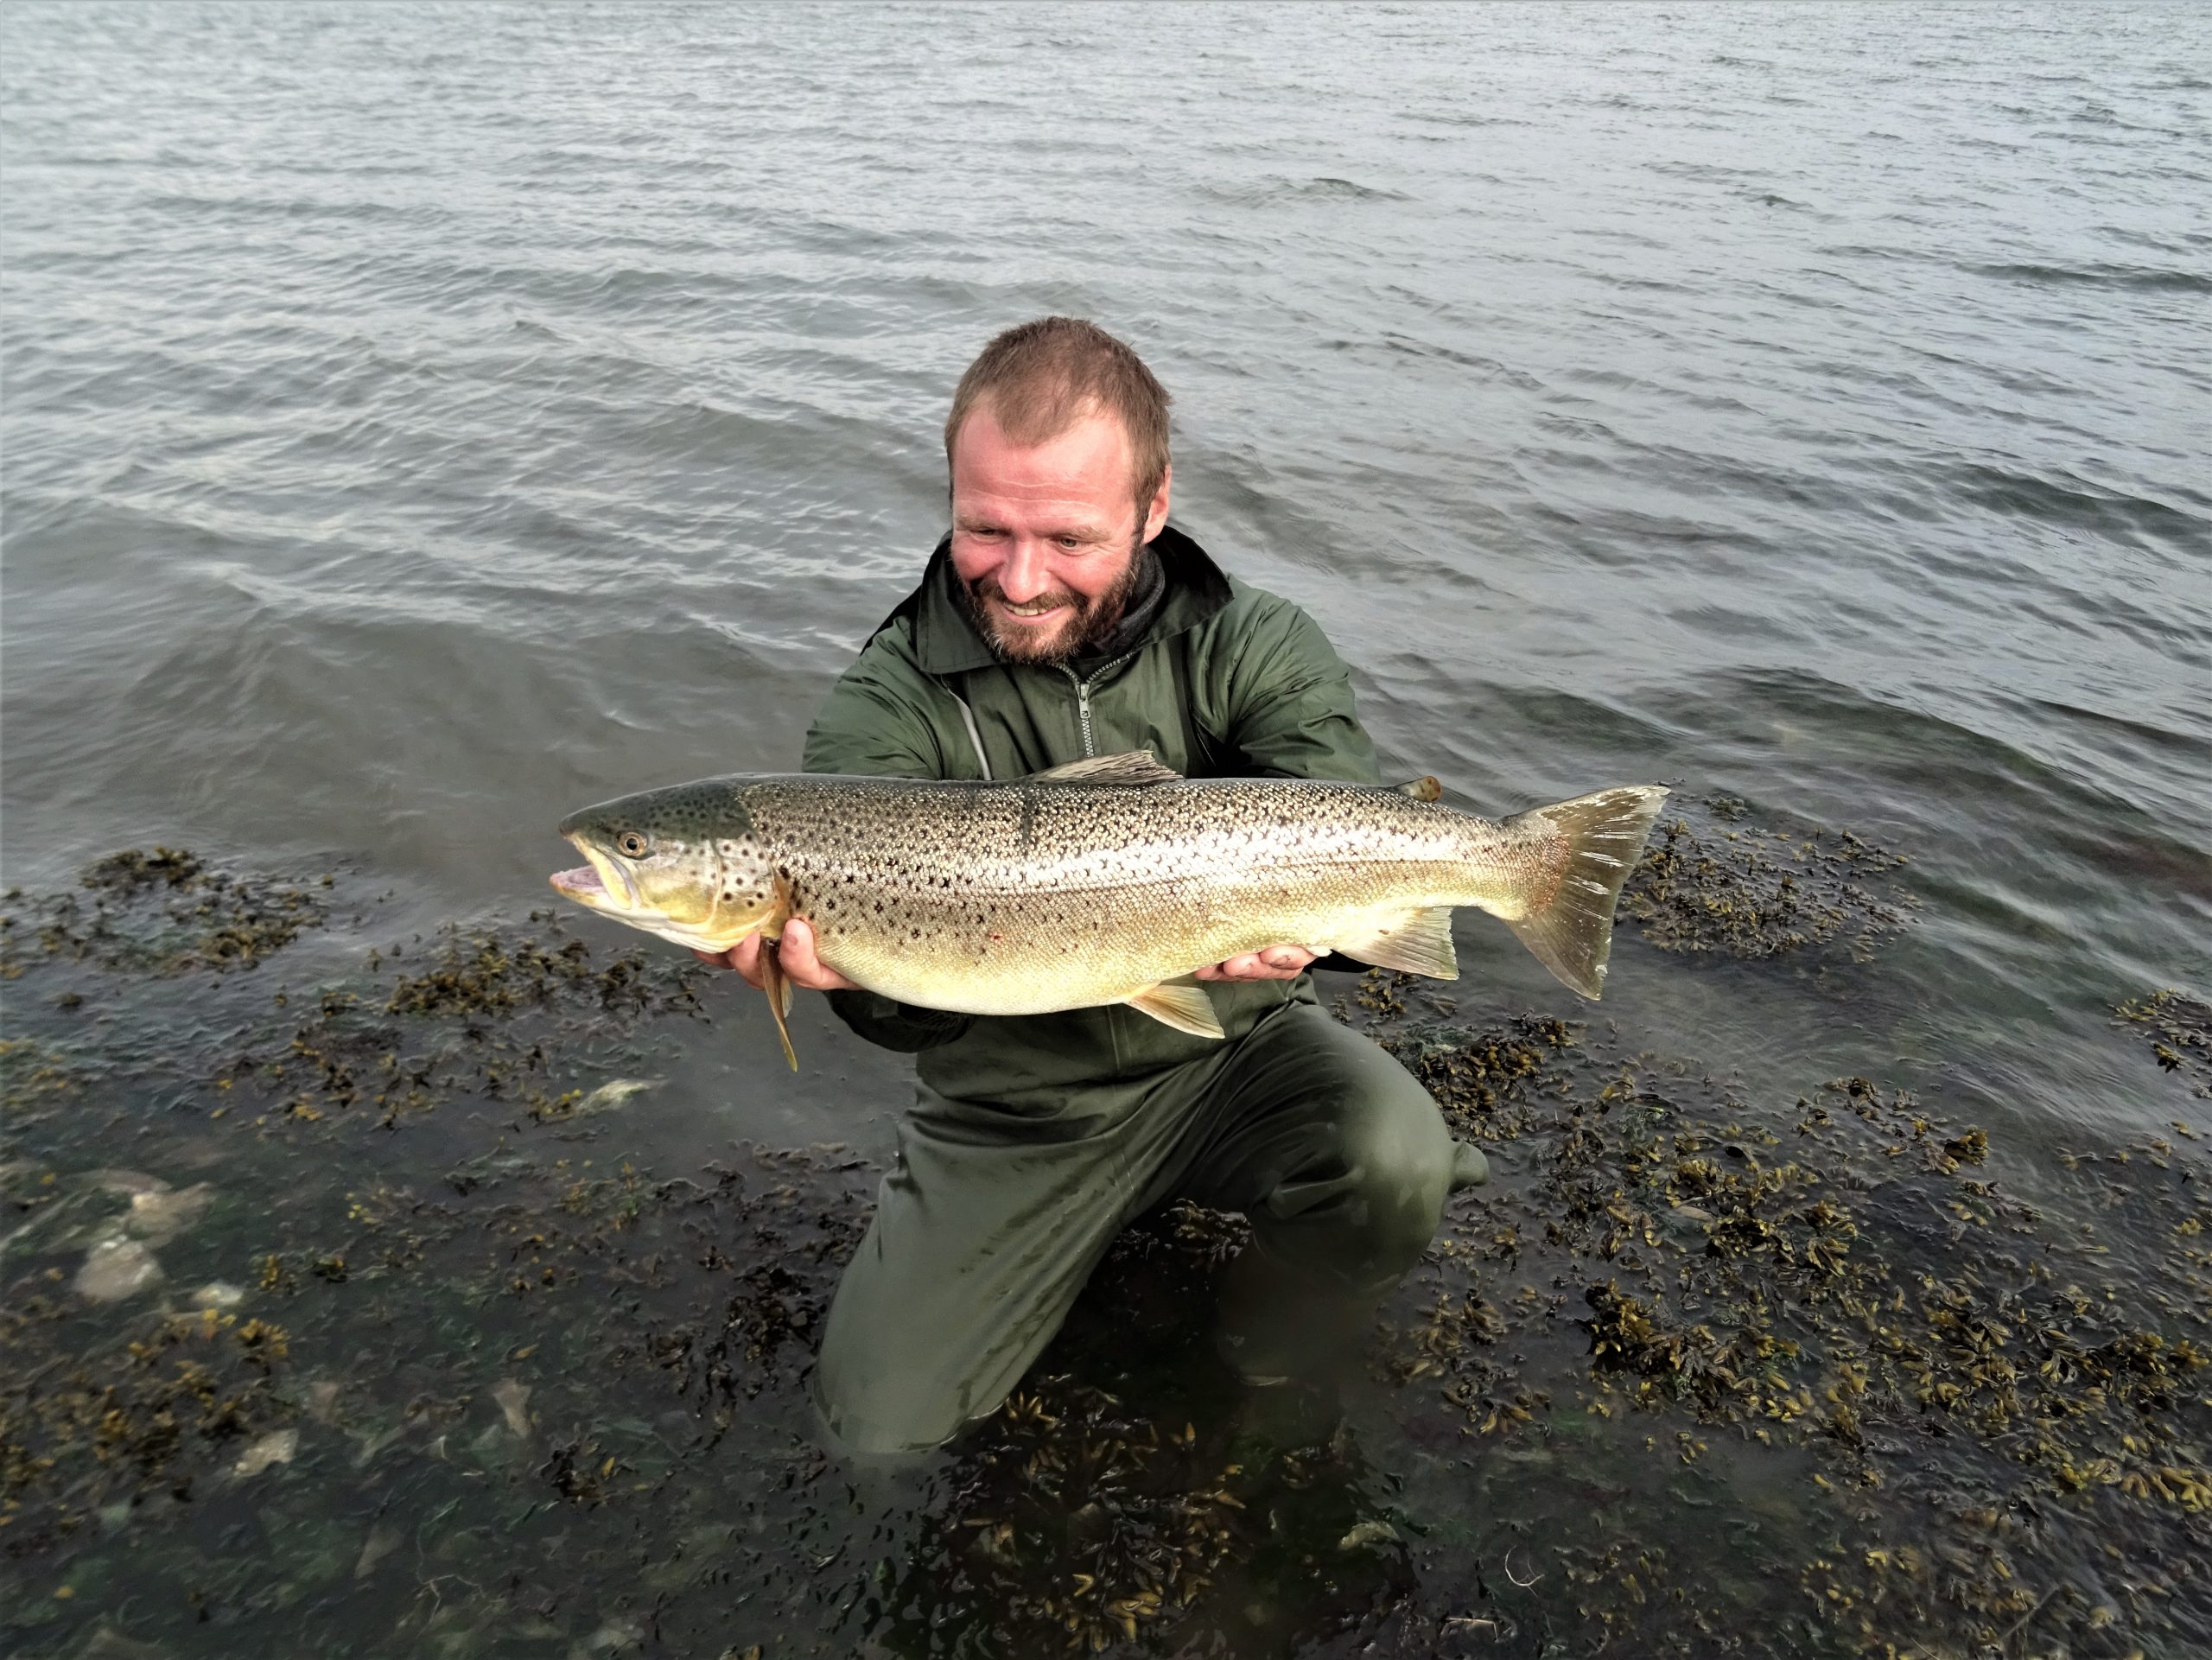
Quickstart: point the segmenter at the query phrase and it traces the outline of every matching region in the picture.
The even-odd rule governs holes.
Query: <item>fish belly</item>
[[[1116,888],[1019,895],[960,894],[884,907],[891,925],[882,925],[870,898],[810,915],[822,961],[865,988],[914,1005],[979,1014],[1039,1014],[1120,1002],[1151,987],[1242,953],[1285,943],[1342,950],[1415,909],[1440,902],[1427,881],[1377,892],[1376,884],[1336,875],[1321,881],[1283,875],[1224,882],[1161,881]]]

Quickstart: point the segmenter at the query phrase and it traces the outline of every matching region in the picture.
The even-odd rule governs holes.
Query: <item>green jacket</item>
[[[1380,783],[1373,746],[1356,718],[1347,671],[1316,624],[1294,603],[1224,576],[1194,541],[1170,525],[1154,541],[1166,588],[1149,629],[1119,658],[1068,669],[1002,665],[971,626],[957,597],[948,544],[940,542],[917,589],[887,618],[830,694],[805,741],[807,772],[955,779],[1012,779],[1084,757],[1145,749],[1186,776],[1290,776]],[[1130,1082],[1198,1057],[1217,1041],[1181,1034],[1135,1010],[1117,1006],[1022,1017],[970,1016],[912,1008],[870,992],[830,993],[833,1007],[858,1034],[883,1046],[917,1053],[921,1083],[944,1097],[1049,1115],[1067,1091]],[[1294,981],[1208,985],[1219,1021],[1232,1040],[1285,1001],[1315,1001],[1308,976]]]

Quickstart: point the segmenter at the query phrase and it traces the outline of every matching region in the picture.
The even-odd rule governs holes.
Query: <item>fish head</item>
[[[773,861],[732,780],[712,780],[628,795],[572,814],[558,828],[588,862],[553,875],[550,882],[563,895],[607,917],[689,948],[721,952],[779,919],[783,900]]]

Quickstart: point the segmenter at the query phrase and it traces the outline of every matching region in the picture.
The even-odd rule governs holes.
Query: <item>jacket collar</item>
[[[886,621],[912,616],[917,659],[924,672],[942,676],[994,666],[1000,661],[970,622],[957,597],[948,534],[935,549],[919,585]],[[1230,581],[1193,538],[1172,525],[1165,526],[1151,545],[1160,562],[1167,590],[1150,627],[1129,649],[1139,649],[1199,626],[1224,608],[1232,596]]]

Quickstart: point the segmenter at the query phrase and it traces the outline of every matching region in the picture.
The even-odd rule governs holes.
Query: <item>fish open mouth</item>
[[[588,862],[585,866],[553,874],[549,879],[557,892],[590,908],[613,913],[626,919],[632,913],[652,911],[630,872],[582,836],[570,832],[569,838]]]
[[[554,873],[549,879],[552,886],[565,896],[588,906],[597,906],[605,905],[609,898],[608,891],[597,869],[589,864]]]

